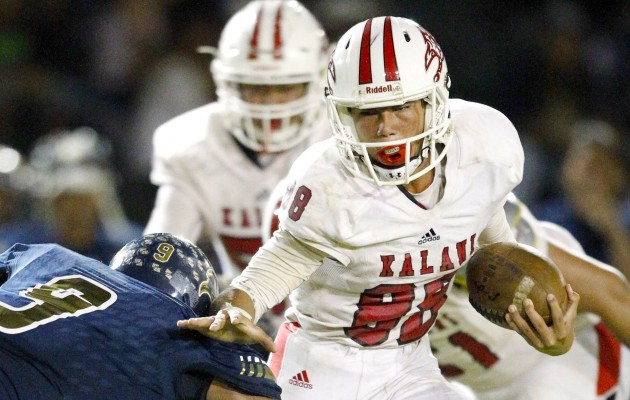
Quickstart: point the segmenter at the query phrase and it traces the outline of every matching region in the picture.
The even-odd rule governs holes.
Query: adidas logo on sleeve
[[[312,389],[312,385],[309,380],[306,370],[301,371],[301,372],[289,379],[289,383],[296,386],[301,387],[308,389]]]

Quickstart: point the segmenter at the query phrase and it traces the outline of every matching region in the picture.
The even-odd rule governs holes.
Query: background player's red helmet
[[[211,302],[218,294],[218,284],[213,266],[202,250],[192,242],[168,233],[152,233],[131,241],[124,246],[111,260],[110,267],[142,282],[152,286],[181,301],[188,305],[199,315],[203,315]]]

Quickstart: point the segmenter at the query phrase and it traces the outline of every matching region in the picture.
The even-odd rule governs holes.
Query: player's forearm
[[[630,346],[630,283],[618,270],[589,256],[565,249],[549,239],[549,255],[561,270],[566,279],[581,296],[579,311],[595,313],[601,317],[603,322],[611,329],[615,336],[626,344]]]
[[[516,242],[513,232],[508,222],[503,208],[501,207],[492,217],[488,225],[481,233],[479,241],[482,245],[498,242]]]
[[[630,234],[621,228],[618,232],[608,237],[610,253],[613,264],[617,266],[627,279],[630,279],[630,249],[627,244],[630,243]]]
[[[255,309],[254,320],[257,321],[265,311],[282,301],[289,293],[309,277],[322,264],[323,256],[285,232],[279,230],[271,240],[258,250],[243,273],[232,281],[231,287],[246,293],[252,301]]]

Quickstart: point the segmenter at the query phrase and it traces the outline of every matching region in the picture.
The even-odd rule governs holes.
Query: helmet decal
[[[439,81],[442,70],[444,60],[444,56],[441,48],[432,34],[418,26],[426,44],[425,63],[425,69],[428,71],[431,65],[436,58],[439,66],[438,67],[435,74],[433,78],[435,83]]]
[[[336,74],[334,60],[334,49],[331,54],[330,61],[329,59],[327,70],[328,68],[327,83],[327,90],[329,90],[329,95],[330,93],[330,79],[328,78],[332,78],[333,82],[336,82]]]

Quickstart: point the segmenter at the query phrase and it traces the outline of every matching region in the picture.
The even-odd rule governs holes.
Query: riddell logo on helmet
[[[384,93],[393,91],[393,87],[391,84],[387,84],[389,85],[370,87],[366,87],[366,94]]]

